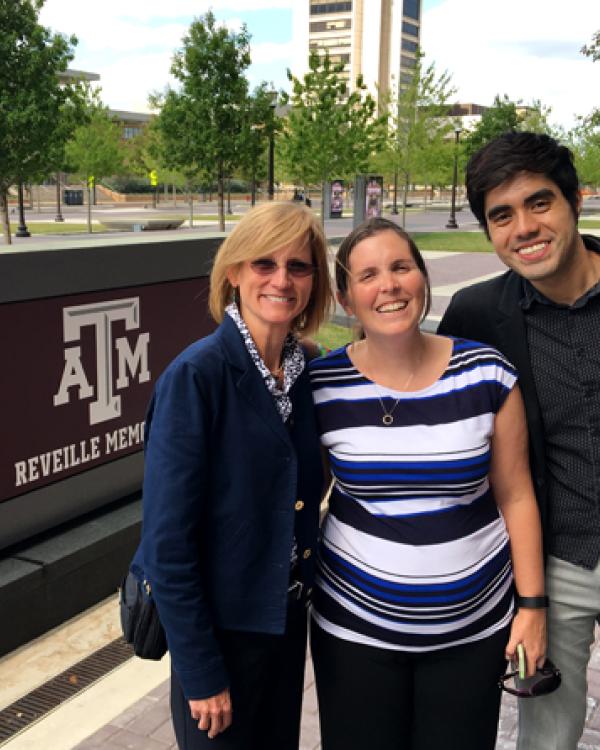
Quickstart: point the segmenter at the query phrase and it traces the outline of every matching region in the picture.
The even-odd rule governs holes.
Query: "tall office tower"
[[[365,83],[374,95],[388,90],[393,79],[401,85],[410,81],[411,71],[414,67],[420,38],[421,0],[354,0],[342,2],[325,2],[321,0],[297,0],[294,18],[294,28],[295,54],[294,73],[300,75],[307,71],[308,50],[315,50],[321,53],[328,52],[331,60],[344,63],[344,74],[352,87],[358,74],[362,74]]]

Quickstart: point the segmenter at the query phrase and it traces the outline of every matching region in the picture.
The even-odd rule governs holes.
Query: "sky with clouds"
[[[451,72],[457,101],[490,104],[497,93],[528,104],[535,99],[552,108],[551,120],[566,127],[574,125],[576,115],[586,115],[600,100],[600,68],[578,52],[600,26],[598,0],[506,0],[490,2],[483,0],[423,0],[422,45],[427,61],[435,61],[437,70]],[[40,15],[41,22],[56,31],[77,35],[79,42],[71,67],[101,74],[102,100],[113,109],[147,111],[147,95],[173,82],[169,75],[170,61],[192,19],[212,8],[217,18],[236,30],[245,22],[252,37],[251,42],[253,63],[248,75],[252,87],[265,79],[279,88],[287,87],[286,68],[292,64],[292,7],[303,0],[160,0],[47,0]]]

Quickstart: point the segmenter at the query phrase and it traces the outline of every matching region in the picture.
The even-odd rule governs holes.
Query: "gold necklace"
[[[284,373],[284,367],[282,363],[280,366],[275,369],[269,371],[271,375],[274,379],[278,386],[281,387],[283,383]]]
[[[370,378],[374,388],[381,407],[383,412],[382,420],[383,426],[389,426],[393,424],[394,420],[393,414],[401,399],[401,396],[397,397],[391,409],[388,411],[385,407],[377,385],[374,379]],[[405,391],[411,382],[415,374],[421,365],[423,357],[423,351],[421,351],[417,364],[402,386],[400,390]],[[356,350],[355,341],[351,346],[354,353]]]
[[[388,426],[392,425],[394,421],[393,414],[401,399],[401,395],[396,399],[392,407],[389,411],[385,409],[385,407],[377,385],[374,380],[372,381],[383,412],[382,422],[384,426]],[[406,390],[413,378],[417,368],[409,374],[409,376],[401,389],[402,391]]]

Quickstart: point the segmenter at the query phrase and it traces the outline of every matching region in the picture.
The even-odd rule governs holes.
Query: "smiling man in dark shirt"
[[[575,750],[584,727],[587,695],[586,669],[594,636],[594,625],[600,613],[600,240],[578,233],[577,223],[581,205],[581,194],[571,152],[548,136],[529,133],[508,133],[489,143],[472,157],[467,167],[466,182],[470,206],[509,271],[500,277],[461,290],[453,298],[439,326],[439,332],[481,341],[497,347],[517,368],[528,417],[531,469],[543,522],[546,555],[546,593],[548,597],[548,655],[561,670],[564,680],[559,690],[550,695],[519,701],[519,750]],[[544,607],[543,591],[537,601],[525,603]]]

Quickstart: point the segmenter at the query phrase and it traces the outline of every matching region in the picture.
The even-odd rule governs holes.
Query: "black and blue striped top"
[[[508,624],[512,613],[512,576],[508,535],[489,485],[490,445],[496,415],[516,381],[515,369],[495,349],[466,340],[456,339],[447,368],[437,381],[423,390],[401,393],[375,384],[355,368],[343,347],[310,363],[310,373],[322,444],[328,449],[334,485],[322,533],[313,614],[320,626],[335,636],[369,645],[408,651],[433,650],[486,637]],[[381,399],[388,413],[396,402],[393,424],[384,426]]]

